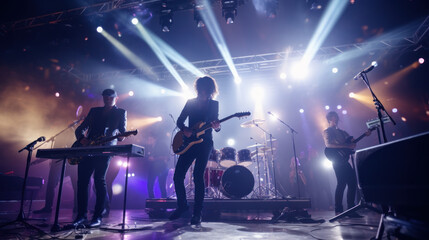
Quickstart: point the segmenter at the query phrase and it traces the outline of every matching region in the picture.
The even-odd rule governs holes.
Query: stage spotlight
[[[401,117],[401,119],[404,123],[405,122],[408,120],[404,117]]]
[[[330,108],[329,104],[328,106],[327,104],[325,107],[325,110],[329,110]]]
[[[342,114],[345,115],[347,114],[347,110],[342,110]]]
[[[129,91],[128,95],[129,93],[129,96],[134,96],[134,92],[133,91]]]
[[[242,81],[240,77],[236,77],[235,76],[234,81],[236,84],[240,84]]]
[[[237,14],[237,12],[238,0],[222,0],[222,16],[224,16],[227,24],[232,24],[234,21],[235,17]]]
[[[332,162],[329,160],[325,158],[325,159],[322,160],[322,163],[323,167],[327,170],[332,169]]]
[[[379,64],[375,61],[372,61],[371,65],[375,67],[379,66],[377,65]]]
[[[280,74],[280,78],[284,80],[285,79],[287,78],[287,74],[283,72],[281,73]]]
[[[55,94],[55,98],[56,96],[57,98],[60,96],[59,92],[56,92]]]
[[[257,86],[253,87],[253,88],[251,92],[251,95],[254,100],[258,102],[262,99],[264,95],[264,91],[262,87],[258,86]]]
[[[419,58],[418,62],[421,64],[423,64],[425,60],[423,59],[425,58]]]
[[[160,116],[155,119],[159,122],[160,122],[164,119]]]
[[[97,32],[99,33],[103,32],[103,28],[100,26],[99,25],[96,29]]]
[[[121,193],[123,189],[121,185],[119,184],[114,184],[112,187],[112,189],[113,195],[117,195]]]
[[[267,18],[272,19],[276,18],[278,5],[278,0],[266,0],[265,3],[265,9]]]
[[[120,166],[122,166],[123,162],[119,160],[118,162],[117,160],[117,165]]]
[[[161,94],[165,94],[166,92],[166,90],[165,89],[161,89]]]
[[[194,19],[197,24],[197,27],[200,28],[205,27],[205,24],[202,18],[201,13],[204,9],[204,5],[199,3],[196,3],[193,10],[194,12]]]
[[[302,79],[306,77],[308,74],[308,70],[309,70],[307,66],[304,63],[298,62],[292,65],[292,67],[291,72],[292,70],[292,76],[298,79]]]
[[[168,9],[165,3],[165,5],[163,4],[161,12],[160,20],[160,24],[163,32],[169,32],[171,28],[173,21],[172,16],[173,18],[173,13],[171,9],[169,7]]]
[[[323,5],[320,0],[314,0],[311,5],[310,10],[321,10],[323,7]]]
[[[300,113],[304,113],[304,109],[301,108],[299,111]]]
[[[341,105],[337,105],[337,109],[339,110],[343,108],[342,107]]]
[[[337,73],[338,72],[338,68],[334,67],[333,69],[332,67],[332,73]]]
[[[354,92],[350,92],[349,95],[350,98],[354,98],[355,94]]]
[[[139,23],[138,19],[134,17],[135,18],[132,18],[131,22],[133,23],[131,24],[137,25]]]
[[[398,111],[398,109],[397,108],[393,108],[392,111],[393,113],[397,113]]]
[[[227,140],[227,145],[230,146],[234,146],[235,144],[235,140],[231,138]]]

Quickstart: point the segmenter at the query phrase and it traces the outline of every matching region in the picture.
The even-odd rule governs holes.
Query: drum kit
[[[248,196],[251,198],[276,198],[275,189],[272,188],[270,173],[273,169],[268,163],[273,161],[273,153],[276,149],[272,147],[272,143],[277,139],[272,139],[267,141],[263,144],[257,143],[247,147],[238,151],[231,147],[225,147],[219,150],[213,149],[210,155],[205,172],[204,176],[206,191],[206,197],[217,199],[223,198],[240,199]],[[246,128],[254,127],[264,123],[264,120],[257,119],[241,123],[241,127]],[[188,194],[192,194],[192,179],[189,180]],[[255,180],[257,180],[257,184],[255,187]],[[192,178],[192,173],[188,176]]]

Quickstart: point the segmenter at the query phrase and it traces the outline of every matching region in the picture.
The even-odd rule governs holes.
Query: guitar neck
[[[197,130],[200,132],[200,131],[204,131],[210,128],[212,128],[211,123],[206,123],[204,126]],[[230,119],[234,117],[235,116],[234,114],[229,116],[228,116],[218,121],[221,123]]]
[[[358,138],[353,141],[353,143],[357,143],[358,142],[366,136],[366,133],[363,133],[363,134],[358,137]],[[376,128],[371,128],[368,130],[372,131]]]
[[[118,135],[105,138],[102,139],[98,141],[97,142],[96,146],[97,145],[102,144],[113,140],[121,137],[126,137],[131,135],[135,135],[137,134],[137,130],[134,131],[126,132],[122,134],[118,134]]]

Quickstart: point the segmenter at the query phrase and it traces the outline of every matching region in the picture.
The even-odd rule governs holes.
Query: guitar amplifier
[[[379,145],[364,149],[358,150],[355,155],[358,183],[367,202],[378,203],[393,207],[410,207],[410,206],[428,209],[429,203],[429,132],[421,134]]]

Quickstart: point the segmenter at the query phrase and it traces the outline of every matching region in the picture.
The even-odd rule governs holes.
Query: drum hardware
[[[237,152],[238,165],[244,166],[246,167],[250,166],[253,162],[252,161],[251,154],[250,150],[246,149],[242,149]]]
[[[262,145],[258,146],[259,142],[254,145],[247,147],[256,147],[256,150],[258,150],[258,147],[262,147],[259,150],[263,153],[264,153],[261,157],[262,157],[264,161],[265,179],[266,177],[265,186],[265,193],[268,195],[274,192],[274,198],[277,198],[277,190],[275,174],[274,159],[273,155],[274,148],[272,147],[273,139],[272,134],[266,131],[266,130],[259,126],[260,124],[255,121],[251,123],[245,122],[244,126],[250,126],[248,125],[253,124],[252,126],[259,128],[265,135],[265,139],[266,139],[266,134],[267,135],[269,135],[270,143],[270,147],[266,144]],[[265,153],[271,151],[271,160],[273,172],[274,189],[272,190],[270,174],[269,175],[268,159]],[[260,183],[260,178],[259,161],[259,151],[256,151],[255,153],[257,161],[258,167],[258,182]],[[259,184],[258,188],[254,190],[259,192],[258,196],[261,197],[261,191],[262,189],[260,184]],[[265,143],[267,143],[267,141],[265,140]]]
[[[234,148],[230,147],[225,147],[220,150],[221,151],[221,155],[220,164],[222,167],[228,168],[237,164],[236,159],[236,151]]]
[[[221,180],[223,175],[225,171],[223,169],[219,168],[206,168],[204,175],[205,184],[206,196],[212,198],[217,199],[221,198],[221,194],[219,190],[219,188],[221,184]]]
[[[212,150],[206,167],[211,168],[215,168],[219,167],[220,151],[216,149],[213,148]]]
[[[222,186],[221,187],[221,192],[229,198],[234,199],[240,199],[246,196],[252,192],[254,185],[254,179],[253,175],[250,170],[243,166],[236,165],[227,169],[223,174],[221,182]]]

